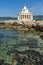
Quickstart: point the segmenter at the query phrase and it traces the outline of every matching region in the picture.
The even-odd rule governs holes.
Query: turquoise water
[[[11,59],[10,59],[11,57],[7,55],[7,53],[8,51],[13,49],[13,50],[16,50],[21,52],[26,50],[34,50],[40,52],[41,54],[43,54],[43,40],[40,37],[39,35],[33,34],[34,33],[24,32],[24,31],[16,31],[16,30],[10,29],[10,30],[0,29],[0,59],[4,58],[3,59],[9,60],[10,59],[11,60]],[[9,59],[8,58],[9,58]]]

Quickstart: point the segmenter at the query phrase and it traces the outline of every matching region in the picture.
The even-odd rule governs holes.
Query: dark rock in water
[[[32,28],[34,28],[38,33],[38,31],[43,32],[43,26],[39,25],[35,25],[37,26],[32,26]]]
[[[7,52],[8,55],[15,54],[15,53],[20,54],[30,54],[34,56],[39,56],[40,58],[40,53],[37,51],[33,50],[29,50],[21,51],[15,50],[11,50]]]
[[[40,36],[43,41],[43,33],[41,36],[40,34]]]
[[[3,65],[10,65],[12,64],[6,63]]]

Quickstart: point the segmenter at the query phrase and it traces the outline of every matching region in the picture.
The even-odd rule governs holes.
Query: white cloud
[[[30,8],[31,12],[35,15],[43,15],[43,6],[42,5],[36,6],[38,5],[34,6]]]

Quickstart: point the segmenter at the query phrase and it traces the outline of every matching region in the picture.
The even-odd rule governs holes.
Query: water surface
[[[19,31],[11,29],[10,30],[0,29],[0,59],[3,59],[1,58],[8,60],[12,60],[10,59],[11,57],[7,55],[7,53],[8,51],[13,49],[14,50],[20,51],[21,52],[27,50],[34,50],[40,52],[42,55],[43,53],[43,41],[40,37],[40,36],[32,33],[21,31]]]

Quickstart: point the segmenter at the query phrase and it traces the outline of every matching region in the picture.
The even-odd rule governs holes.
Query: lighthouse
[[[33,21],[33,15],[32,14],[26,6],[27,5],[25,5],[22,10],[18,15],[18,21],[23,22],[29,22]]]

